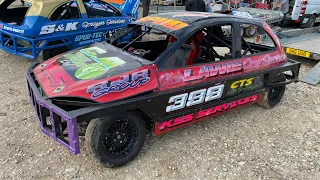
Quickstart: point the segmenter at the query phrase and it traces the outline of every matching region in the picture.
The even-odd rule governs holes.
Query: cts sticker
[[[253,79],[255,78],[251,78],[247,79],[244,79],[236,81],[235,82],[231,84],[231,88],[234,89],[238,88],[239,87],[243,87],[251,85],[253,83]]]
[[[186,93],[170,97],[169,101],[168,102],[169,104],[173,104],[166,107],[166,112],[171,112],[177,110],[182,109],[186,106],[188,107],[203,103],[204,101],[206,102],[214,100],[220,98],[222,95],[224,87],[223,83],[222,85],[219,85],[211,87],[207,89],[203,89],[191,92],[190,94]]]
[[[247,92],[252,91],[259,89],[263,87],[263,76],[261,75],[259,76],[257,76],[245,79],[238,80],[231,83],[230,88],[229,88],[227,93],[226,96],[232,96],[238,94]]]
[[[42,27],[40,33],[40,35],[51,34],[55,32],[66,31],[66,32],[70,31],[74,31],[78,30],[77,25],[78,27],[79,22],[74,22],[70,23],[67,23],[65,27],[63,24],[58,25],[58,26],[55,24],[47,25]]]

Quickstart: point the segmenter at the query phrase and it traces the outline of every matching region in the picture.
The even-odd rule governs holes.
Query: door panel
[[[298,20],[300,16],[300,13],[302,5],[302,0],[296,0],[296,1],[293,7],[292,16],[292,20]]]

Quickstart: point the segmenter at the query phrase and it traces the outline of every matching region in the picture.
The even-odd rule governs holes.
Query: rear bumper
[[[35,39],[16,34],[5,31],[1,29],[0,30],[0,48],[12,54],[30,59],[36,59],[43,49],[51,49],[60,47],[65,46],[67,47],[71,45],[71,41],[66,41],[66,36],[61,36],[63,35],[52,37],[47,37],[37,38]],[[48,45],[49,42],[54,41],[59,41],[57,40],[65,42],[57,45]]]
[[[36,115],[39,121],[40,127],[43,133],[52,138],[67,148],[71,152],[74,154],[79,154],[80,152],[79,138],[78,129],[77,118],[73,116],[67,112],[53,104],[44,97],[39,89],[36,84],[36,81],[33,75],[32,71],[36,64],[34,63],[27,72],[27,79],[30,101],[36,113]],[[66,123],[67,127],[66,128],[67,132],[67,138],[64,134],[63,127]]]
[[[31,59],[35,59],[39,53],[37,53],[36,48],[36,42],[34,39],[25,37],[20,35],[18,35],[4,31],[5,30],[0,30],[0,48],[12,54],[20,56]]]

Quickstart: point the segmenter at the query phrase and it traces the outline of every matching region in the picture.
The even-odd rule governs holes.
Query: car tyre
[[[85,142],[87,150],[93,159],[105,167],[118,167],[122,166],[126,164],[135,158],[139,153],[143,146],[145,140],[146,132],[144,121],[137,114],[129,112],[123,112],[125,113],[111,115],[101,118],[91,120],[87,128],[85,136]]]
[[[281,85],[279,86],[271,87],[267,89],[267,91],[263,93],[262,99],[257,103],[258,105],[265,108],[270,109],[274,107],[281,102],[282,99],[286,89],[286,85]],[[276,82],[282,82],[286,81],[286,79],[284,75],[282,73],[277,80]]]
[[[251,26],[248,27],[244,29],[244,33],[245,37],[246,37],[250,38],[254,36],[256,32],[256,27],[251,25]]]
[[[314,27],[316,20],[316,16],[314,15],[312,15],[309,19],[307,23],[306,22],[306,27],[309,28]]]
[[[40,57],[40,61],[42,62],[47,60],[55,56],[63,53],[68,51],[67,47],[63,46],[65,47],[60,47],[51,49],[47,49],[43,50],[41,55]],[[57,45],[61,42],[51,42],[49,43],[47,44],[49,45]]]

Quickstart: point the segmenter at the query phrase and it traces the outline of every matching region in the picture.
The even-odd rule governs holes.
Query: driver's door
[[[210,27],[201,30],[204,34],[203,39],[198,40],[198,44],[192,44],[192,38],[198,35],[199,31],[197,31],[188,38],[184,43],[180,44],[168,60],[160,67],[157,73],[160,84],[159,92],[164,93],[166,97],[161,100],[162,107],[158,111],[163,117],[168,116],[179,116],[184,114],[187,112],[192,112],[194,108],[198,108],[204,105],[221,100],[225,98],[228,90],[229,82],[227,79],[230,79],[238,75],[243,73],[241,58],[236,58],[237,53],[236,50],[240,51],[240,49],[235,39],[235,29],[232,23],[214,25],[213,31],[209,32]],[[210,33],[214,33],[211,37]]]

